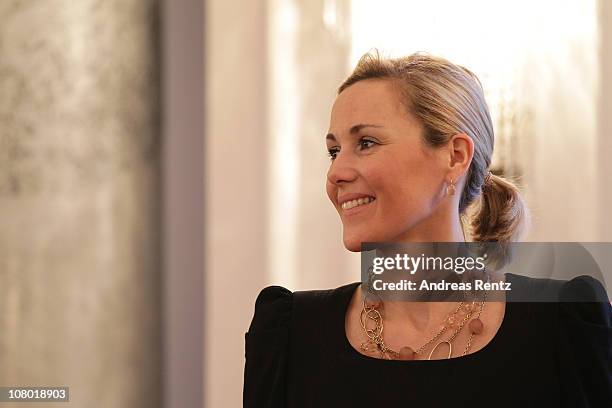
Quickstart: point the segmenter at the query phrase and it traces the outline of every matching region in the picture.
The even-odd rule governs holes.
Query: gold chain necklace
[[[470,335],[465,349],[462,355],[466,355],[470,349],[474,335],[478,335],[482,332],[483,326],[480,316],[483,310],[486,297],[486,292],[482,299],[479,303],[475,301],[469,302],[462,301],[454,311],[448,314],[443,326],[431,339],[415,351],[411,347],[407,346],[402,347],[399,351],[394,350],[386,346],[383,335],[383,315],[378,309],[384,310],[382,301],[376,302],[368,305],[364,296],[363,307],[360,317],[360,322],[363,329],[368,338],[367,342],[361,343],[361,349],[365,352],[379,351],[381,358],[389,359],[410,360],[415,359],[417,355],[421,353],[431,344],[440,338],[448,329],[455,329],[451,336],[446,340],[438,342],[431,350],[428,359],[430,360],[435,350],[443,344],[447,344],[449,349],[447,358],[451,358],[452,352],[452,342],[469,320]],[[366,319],[373,320],[375,328],[368,328]],[[466,315],[461,319],[456,318],[461,314]],[[474,319],[471,318],[476,315]]]

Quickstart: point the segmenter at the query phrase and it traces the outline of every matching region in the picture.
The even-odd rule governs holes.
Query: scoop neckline
[[[346,316],[348,308],[356,290],[362,281],[352,283],[347,291],[348,295],[343,302],[341,316],[341,324],[338,325],[341,329],[340,333],[342,341],[342,346],[344,354],[351,359],[378,364],[385,364],[399,366],[433,365],[440,364],[460,364],[463,362],[470,361],[492,352],[498,345],[502,338],[505,336],[511,321],[515,316],[513,302],[507,300],[508,296],[506,296],[506,301],[502,323],[493,337],[484,347],[479,350],[464,356],[459,356],[448,359],[424,360],[392,360],[382,359],[362,354],[354,348],[348,339],[346,331]],[[505,273],[506,281],[512,282],[512,273]]]

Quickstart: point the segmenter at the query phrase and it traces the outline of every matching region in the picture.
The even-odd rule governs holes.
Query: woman
[[[294,292],[278,286],[265,287],[257,298],[253,320],[246,335],[244,402],[245,407],[393,407],[397,406],[544,407],[612,407],[612,310],[607,302],[560,303],[481,302],[471,309],[449,302],[365,302],[363,284],[356,282],[331,290]],[[518,190],[510,181],[489,172],[494,141],[492,124],[479,81],[472,72],[443,59],[420,54],[397,59],[384,59],[367,53],[340,88],[332,109],[329,133],[326,138],[331,163],[327,177],[327,194],[342,220],[344,244],[349,251],[361,251],[361,242],[465,242],[462,218],[469,217],[471,240],[507,242],[519,240],[527,214]],[[563,283],[559,293],[587,292],[595,298],[603,289],[595,279],[579,277]],[[457,325],[449,324],[459,311],[468,323],[457,330]],[[504,278],[518,284],[533,280],[508,275]],[[373,332],[363,321],[381,325]]]

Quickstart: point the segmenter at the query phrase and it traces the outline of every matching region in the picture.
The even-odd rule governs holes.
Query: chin
[[[351,252],[361,252],[361,243],[357,244],[349,243],[345,242],[344,244],[346,249]]]
[[[373,242],[371,238],[364,236],[352,235],[354,236],[345,236],[343,240],[345,248],[349,251],[354,252],[361,252],[361,246],[362,242]]]

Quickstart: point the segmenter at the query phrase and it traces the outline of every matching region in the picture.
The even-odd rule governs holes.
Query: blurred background
[[[328,162],[324,140],[336,89],[362,54],[376,47],[387,57],[426,51],[466,66],[481,78],[496,127],[494,172],[518,178],[533,216],[529,241],[612,241],[612,160],[612,2],[605,0],[423,1],[309,0],[1,0],[0,9],[0,386],[70,386],[70,402],[57,407],[241,407],[245,334],[253,314],[255,298],[262,288],[275,283],[296,290],[335,287],[359,280],[359,256],[343,249],[339,220],[324,191]]]

